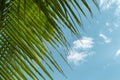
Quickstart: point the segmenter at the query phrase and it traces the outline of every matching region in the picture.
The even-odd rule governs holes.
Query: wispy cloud
[[[102,10],[106,10],[110,8],[113,4],[117,5],[116,12],[115,10],[115,15],[118,16],[119,15],[120,17],[120,0],[100,0],[100,6]]]
[[[70,50],[72,51],[69,51],[69,55],[67,57],[68,61],[75,64],[76,65],[80,64],[79,63],[79,62],[83,62],[84,61],[87,56],[88,58],[88,54],[86,54],[82,52],[80,53],[74,50]]]
[[[119,21],[117,25],[117,23],[114,23],[114,25],[116,28],[120,27],[119,25]]]
[[[111,24],[108,22],[106,22],[105,25],[108,26]]]
[[[120,3],[120,0],[115,0],[115,2],[119,7]]]
[[[91,49],[92,48],[94,43],[92,38],[88,37],[84,37],[80,40],[77,40],[73,42],[73,46],[72,49],[69,50],[67,58],[68,62],[70,62],[76,65],[80,65],[78,64],[81,63],[85,61],[87,57],[91,56],[92,55],[94,54],[90,52],[89,53],[89,49]],[[81,51],[80,52],[80,50],[81,50]]]
[[[115,56],[113,58],[115,61],[116,62],[120,64],[120,49],[118,49],[117,51],[116,49]]]
[[[74,44],[73,48],[78,49],[83,49],[83,50],[92,48],[94,43],[92,38],[88,37],[83,37],[82,40],[77,40],[72,43]]]
[[[120,3],[119,5],[116,9],[114,15],[116,16],[120,16]]]
[[[120,56],[120,49],[118,49],[116,53],[116,56]]]
[[[114,29],[110,28],[108,30],[110,33],[114,31],[112,30]]]
[[[101,6],[102,10],[106,10],[110,8],[113,3],[116,3],[114,2],[118,0],[100,0],[100,8]]]
[[[103,38],[105,43],[110,43],[111,41],[112,40],[103,34],[99,34],[100,37]]]

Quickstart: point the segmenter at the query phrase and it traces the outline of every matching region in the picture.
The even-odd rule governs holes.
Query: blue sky
[[[101,12],[100,14],[96,8],[94,11],[94,17],[92,18],[87,17],[89,18],[87,19],[83,18],[83,26],[84,30],[81,33],[82,38],[80,39],[70,36],[69,32],[68,34],[67,32],[66,35],[69,39],[72,47],[68,52],[67,59],[70,64],[71,64],[72,68],[72,71],[61,59],[57,58],[57,59],[64,71],[67,77],[68,78],[65,78],[60,74],[57,72],[56,71],[53,75],[55,80],[120,80],[120,35],[120,0],[99,0],[100,10],[101,8]]]

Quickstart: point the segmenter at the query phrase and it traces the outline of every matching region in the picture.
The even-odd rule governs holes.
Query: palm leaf
[[[58,49],[60,44],[63,47],[67,49],[69,44],[61,28],[68,28],[74,35],[79,36],[79,31],[77,25],[81,25],[82,24],[80,18],[78,18],[78,17],[74,11],[73,7],[77,9],[74,9],[81,15],[87,16],[85,15],[87,15],[81,6],[82,5],[83,5],[87,8],[88,12],[92,15],[92,10],[89,6],[89,4],[85,1],[87,0],[81,0],[82,4],[80,5],[77,0],[5,0],[0,0],[1,5],[0,6],[0,79],[6,79],[4,80],[13,79],[11,80],[21,79],[25,80],[29,77],[35,80],[37,80],[41,79],[46,80],[46,76],[47,76],[52,80],[53,80],[53,78],[49,71],[54,72],[54,69],[58,70],[61,74],[65,75],[59,64],[53,56],[53,54],[49,48],[49,46],[53,46],[51,47],[58,52],[63,59],[67,64],[67,62],[62,53],[60,53]],[[90,1],[97,6],[97,2],[94,0]],[[38,75],[35,74],[37,73]]]

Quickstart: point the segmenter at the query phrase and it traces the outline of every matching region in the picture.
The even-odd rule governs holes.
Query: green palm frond
[[[29,76],[31,79],[36,80],[42,79],[45,80],[47,75],[51,80],[53,80],[53,78],[49,71],[50,71],[54,72],[54,68],[56,68],[60,73],[64,75],[64,73],[60,66],[57,62],[48,46],[52,46],[60,55],[65,61],[67,64],[67,62],[64,57],[63,54],[59,53],[57,49],[58,49],[59,45],[61,45],[64,47],[69,47],[68,42],[62,30],[62,28],[68,28],[73,34],[77,36],[79,35],[78,28],[76,25],[80,25],[81,27],[81,21],[75,12],[79,12],[77,13],[86,17],[88,15],[87,14],[81,6],[85,5],[84,6],[92,16],[92,10],[86,0],[81,0],[81,4],[79,4],[78,0],[0,0],[0,80],[15,80],[17,79],[22,80],[27,80]],[[92,0],[93,4],[97,7],[98,7],[96,0]],[[37,73],[38,75],[34,74]],[[39,70],[41,69],[42,71]]]

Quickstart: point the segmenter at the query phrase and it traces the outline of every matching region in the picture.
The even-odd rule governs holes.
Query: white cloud
[[[106,22],[105,25],[108,26],[111,24],[108,22]]]
[[[82,63],[86,61],[86,57],[87,58],[94,55],[94,52],[79,52],[74,50],[70,50],[67,57],[67,60],[72,63],[76,65],[79,65],[79,63]]]
[[[116,56],[120,56],[120,48],[118,51],[117,49]]]
[[[110,28],[108,30],[110,33],[114,31],[112,30],[114,29]]]
[[[120,4],[120,0],[100,0],[100,8],[101,6],[102,10],[106,10],[110,8],[113,4],[116,4],[119,8]]]
[[[109,29],[108,30],[110,33],[116,30],[118,30],[119,26],[120,28],[119,24],[120,26],[119,20],[118,20],[113,23],[109,25],[112,25],[112,28],[111,26],[107,28]]]
[[[100,0],[100,5],[99,5],[102,10],[107,10],[108,9],[114,4],[117,6],[114,13],[115,16],[120,16],[120,0]]]
[[[118,0],[100,0],[100,8],[101,6],[102,10],[106,10],[110,8],[113,3],[116,3],[114,2]]]
[[[73,48],[78,49],[83,49],[83,50],[92,48],[94,43],[92,38],[88,37],[83,37],[83,39],[74,41],[73,44],[74,44]]]
[[[76,65],[80,65],[78,64],[81,63],[85,61],[87,57],[91,56],[94,54],[89,51],[93,46],[94,43],[92,38],[88,37],[84,37],[80,40],[77,40],[73,42],[73,46],[72,49],[69,50],[67,58],[68,62],[70,62]],[[81,50],[81,51],[80,52],[80,50]]]
[[[116,9],[114,15],[116,16],[120,16],[120,3],[119,5]]]
[[[68,61],[75,64],[76,65],[80,64],[79,63],[79,62],[83,62],[88,55],[89,54],[81,53],[80,53],[76,51],[72,50],[68,53],[70,54],[67,56]]]
[[[120,0],[116,0],[116,4],[120,5]]]
[[[105,43],[110,43],[111,41],[111,39],[110,39],[106,36],[103,34],[99,34],[100,37],[103,38]]]
[[[105,0],[100,0],[100,6],[102,6],[104,4]]]
[[[114,24],[114,25],[117,29],[119,26],[119,24],[115,23]]]
[[[116,52],[114,57],[113,58],[116,62],[120,64],[120,50],[119,48]]]

